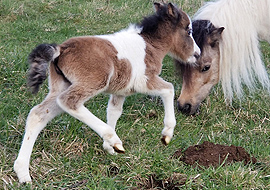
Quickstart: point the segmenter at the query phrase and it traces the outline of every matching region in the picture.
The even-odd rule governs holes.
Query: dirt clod
[[[211,142],[206,141],[202,143],[203,144],[188,147],[184,152],[180,149],[175,152],[173,156],[173,157],[178,158],[180,157],[180,160],[184,162],[189,165],[193,165],[196,166],[196,165],[208,167],[211,166],[218,166],[222,164],[227,164],[235,162],[242,162],[242,160],[244,164],[252,163],[256,163],[257,162],[256,158],[250,156],[244,148],[239,146],[235,146],[233,145],[229,146],[211,143]]]

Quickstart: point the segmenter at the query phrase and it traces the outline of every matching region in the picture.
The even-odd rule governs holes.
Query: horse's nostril
[[[191,110],[192,105],[189,103],[187,103],[182,106],[181,105],[178,101],[177,103],[177,107],[178,111],[180,111],[185,114],[189,115]]]
[[[189,113],[191,109],[191,104],[187,103],[183,106],[183,110],[185,113]]]

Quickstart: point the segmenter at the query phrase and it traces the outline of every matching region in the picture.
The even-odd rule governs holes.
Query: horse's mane
[[[257,1],[259,0],[218,0],[216,1],[208,2],[194,15],[194,20],[200,19],[209,20],[217,27],[225,26],[225,29],[222,35],[222,40],[220,44],[220,78],[224,92],[225,98],[231,102],[235,94],[240,100],[243,94],[243,86],[247,86],[252,93],[257,87],[258,83],[270,93],[270,83],[268,75],[261,57],[259,42],[259,37],[270,42],[270,2],[266,0]],[[269,37],[266,39],[262,37]]]
[[[195,41],[201,50],[203,49],[203,46],[205,39],[209,33],[210,34],[215,28],[214,25],[208,20],[195,20],[192,22],[193,36],[193,37]]]
[[[168,6],[168,4],[164,4],[159,8],[155,14],[149,16],[144,18],[138,25],[141,29],[142,28],[141,34],[147,35],[149,36],[158,35],[157,32],[159,31],[158,29],[160,25],[161,24],[169,20],[176,22],[172,24],[176,25],[179,23],[180,19],[180,14],[179,12],[175,13],[179,16],[178,17],[176,21],[171,19],[167,12]]]

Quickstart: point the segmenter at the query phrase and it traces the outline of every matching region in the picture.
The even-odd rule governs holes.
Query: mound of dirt
[[[196,166],[196,165],[208,167],[211,166],[218,166],[222,164],[227,164],[235,162],[244,162],[244,164],[252,163],[256,163],[257,162],[256,158],[250,156],[243,147],[235,146],[233,145],[229,146],[211,143],[211,142],[206,141],[202,143],[203,144],[188,147],[184,152],[180,149],[175,152],[173,156],[173,157],[178,158],[180,157],[180,160],[184,162],[189,165],[193,165]]]

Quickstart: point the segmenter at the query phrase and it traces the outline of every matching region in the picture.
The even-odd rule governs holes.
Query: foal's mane
[[[175,9],[176,13],[175,11],[174,14],[177,15],[177,19],[173,18],[172,17],[168,12],[168,6],[171,6],[168,4],[164,4],[160,6],[157,8],[157,9],[156,13],[147,17],[144,18],[139,25],[142,29],[141,34],[149,36],[159,36],[159,26],[168,21],[170,21],[172,24],[172,30],[180,21],[180,13],[179,11]],[[175,6],[174,4],[173,6]]]

